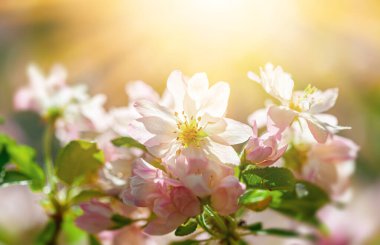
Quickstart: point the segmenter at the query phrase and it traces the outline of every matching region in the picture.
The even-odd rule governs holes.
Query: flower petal
[[[211,155],[215,157],[218,160],[223,163],[237,165],[241,162],[240,161],[238,154],[236,152],[233,147],[220,144],[211,140],[208,141],[207,149]]]
[[[242,143],[248,140],[249,137],[252,136],[252,128],[247,125],[237,121],[227,118],[222,119],[226,122],[226,126],[224,131],[218,134],[209,136],[215,141],[222,144],[229,145],[233,145]]]
[[[225,82],[218,82],[209,89],[203,101],[201,108],[202,114],[207,114],[213,117],[223,117],[226,111],[228,103],[228,99],[230,94],[230,89],[229,85]]]
[[[186,88],[184,78],[182,72],[181,72],[177,70],[171,73],[168,79],[167,84],[167,88],[169,92],[174,100],[174,110],[178,112],[182,112],[183,110],[183,105],[184,97],[186,93]]]
[[[153,134],[160,135],[166,135],[171,136],[175,139],[176,135],[175,131],[177,130],[176,125],[173,120],[166,120],[166,118],[151,116],[147,116],[149,117],[143,117],[136,120],[142,123],[143,123],[146,129]]]
[[[308,127],[315,140],[319,143],[325,143],[327,140],[330,134],[328,130],[315,120],[307,119],[306,119]]]
[[[330,109],[335,105],[338,95],[338,90],[339,89],[335,88],[333,89],[329,89],[325,91],[320,91],[316,92],[313,96],[313,102],[310,106],[309,112],[313,114],[318,114],[326,111]]]
[[[297,115],[297,113],[285,107],[273,106],[271,106],[268,111],[268,121],[267,123],[268,131],[274,134],[280,133],[290,126]]]
[[[139,114],[144,117],[157,117],[165,119],[163,120],[172,121],[175,125],[175,119],[173,114],[166,108],[148,100],[140,100],[134,103],[134,105]]]
[[[138,100],[145,99],[155,102],[158,102],[160,97],[158,93],[150,86],[144,82],[139,80],[127,83],[125,87],[125,90],[128,96],[129,100],[129,102],[134,102]]]
[[[194,75],[188,80],[187,85],[187,91],[189,96],[195,101],[198,108],[199,108],[202,99],[206,94],[207,93],[209,84],[208,79],[206,73],[197,73]]]

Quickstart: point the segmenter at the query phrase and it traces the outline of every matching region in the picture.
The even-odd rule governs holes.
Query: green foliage
[[[93,235],[92,234],[88,234],[89,245],[101,245],[100,241]]]
[[[198,223],[193,219],[189,219],[188,221],[180,226],[176,229],[175,234],[177,236],[184,236],[188,235],[192,233],[197,229]]]
[[[6,135],[0,134],[0,185],[10,183],[18,183],[22,181],[26,181],[30,182],[30,185],[33,190],[41,190],[45,183],[45,178],[44,173],[40,166],[35,162],[35,151],[31,148],[27,146],[18,144],[12,139]],[[13,164],[15,168],[7,168],[5,167],[10,164]]]
[[[245,193],[240,198],[239,203],[254,211],[261,211],[268,207],[293,218],[319,227],[320,224],[316,216],[318,210],[330,201],[328,195],[319,187],[306,181],[296,180],[290,170],[283,168],[269,167],[267,168],[250,168],[242,172],[242,178],[248,187]]]
[[[260,221],[259,223],[255,223],[250,225],[244,226],[242,227],[245,229],[250,231],[254,235],[270,235],[284,237],[295,237],[312,240],[315,238],[311,235],[307,235],[301,234],[295,231],[286,229],[276,228],[263,229],[262,223]]]
[[[319,222],[315,215],[319,209],[330,201],[328,194],[319,187],[311,183],[304,181],[297,181],[294,190],[290,192],[285,192],[280,203],[272,204],[271,207],[275,210],[292,217],[298,220],[303,221],[315,225],[319,225]]]
[[[255,232],[261,230],[262,230],[262,223],[260,222],[259,222],[245,226],[244,227],[244,228],[253,232]]]
[[[106,195],[106,194],[100,191],[94,190],[82,190],[81,192],[76,195],[71,199],[71,203],[73,204],[77,204],[88,201],[94,198],[98,197],[102,197]]]
[[[239,198],[239,203],[254,211],[262,211],[266,209],[271,203],[277,203],[281,202],[281,200],[282,192],[278,191],[273,191],[257,189],[249,189]]]
[[[181,241],[171,242],[170,245],[199,245],[200,243],[199,241],[195,240],[183,240],[185,241]]]
[[[141,149],[145,151],[147,151],[146,150],[145,146],[141,144],[137,141],[130,137],[119,137],[121,138],[117,138],[113,140],[112,139],[112,143],[116,146],[120,147],[137,148]]]
[[[104,159],[103,153],[97,147],[95,143],[79,140],[71,142],[62,149],[58,156],[56,161],[57,165],[57,176],[64,182],[70,185],[77,181],[79,181],[95,172],[103,165]]]
[[[114,223],[114,227],[113,225],[112,229],[119,229],[125,226],[127,226],[133,223],[134,220],[124,216],[117,214],[113,214],[111,218],[111,219]]]
[[[303,236],[299,233],[295,231],[291,230],[275,228],[270,228],[268,229],[263,229],[256,232],[256,234],[261,235],[271,235],[285,237],[301,237]]]
[[[242,172],[242,178],[248,188],[262,189],[267,190],[292,190],[295,184],[295,180],[293,175],[290,170],[285,168],[271,167],[266,168],[248,168]]]
[[[63,222],[62,224],[61,233],[59,239],[60,243],[70,245],[79,244],[83,244],[83,241],[87,240],[87,233],[76,226],[75,221],[77,215],[76,213],[71,211],[72,212],[67,212],[64,216]]]
[[[44,245],[48,244],[49,241],[51,241],[56,231],[56,225],[54,221],[52,220],[50,220],[39,234],[36,239],[34,243],[34,245]]]

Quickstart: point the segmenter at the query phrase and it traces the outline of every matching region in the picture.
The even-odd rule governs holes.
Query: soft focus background
[[[263,106],[265,99],[269,98],[258,85],[248,79],[246,73],[250,70],[256,71],[267,62],[280,65],[293,76],[298,90],[310,83],[320,88],[339,87],[340,95],[338,102],[332,113],[338,116],[341,125],[350,125],[354,129],[343,133],[361,146],[355,179],[356,192],[373,188],[380,178],[380,2],[375,0],[316,1],[192,0],[151,1],[147,0],[126,1],[76,0],[36,1],[28,0],[0,0],[0,114],[8,121],[1,129],[25,143],[38,146],[41,135],[41,123],[35,115],[15,113],[12,107],[12,97],[16,89],[27,82],[25,68],[31,62],[37,63],[47,72],[54,63],[62,63],[69,70],[69,83],[84,83],[89,85],[92,93],[104,93],[108,95],[107,107],[119,106],[128,103],[123,87],[127,81],[141,79],[162,92],[168,75],[173,69],[180,69],[188,75],[201,71],[207,72],[212,83],[223,79],[231,84],[231,95],[228,113],[230,117],[244,121],[250,113]],[[35,203],[26,190],[14,188],[0,189],[0,234],[32,232],[44,219],[29,213],[34,210],[24,203]],[[24,206],[15,206],[15,196],[20,195],[19,200]],[[371,211],[363,207],[363,213]],[[26,218],[21,211],[30,214]],[[19,215],[10,217],[11,212]],[[7,198],[11,193],[14,198]]]

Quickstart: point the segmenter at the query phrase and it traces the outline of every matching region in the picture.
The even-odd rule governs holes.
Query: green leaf
[[[117,138],[113,140],[112,139],[112,143],[116,146],[120,147],[137,148],[141,149],[145,151],[146,151],[146,147],[134,139],[130,137],[119,137],[121,138]]]
[[[7,177],[7,173],[5,173],[5,165],[12,163],[16,166],[19,178],[22,174],[23,175],[29,179],[31,188],[34,190],[41,190],[45,183],[45,178],[44,173],[42,169],[35,161],[35,151],[31,148],[27,146],[23,145],[19,145],[12,139],[5,135],[0,135],[0,178],[0,182],[7,182],[11,183],[11,181],[3,180],[6,176],[8,180],[12,180],[14,176],[16,177],[14,172],[11,172]]]
[[[84,190],[72,198],[71,202],[73,203],[71,204],[77,204],[88,201],[92,199],[98,197],[102,197],[106,194],[100,191],[94,190]]]
[[[244,228],[253,232],[255,232],[262,229],[262,223],[260,222],[258,222],[253,224],[245,226],[244,227]]]
[[[100,241],[93,235],[92,234],[88,234],[89,245],[101,245]]]
[[[112,229],[119,229],[125,226],[127,226],[133,223],[134,220],[124,216],[117,214],[113,214],[111,218],[111,219],[114,223],[114,227],[113,225]]]
[[[299,237],[300,235],[299,233],[295,231],[282,229],[276,228],[272,228],[268,229],[264,229],[257,232],[258,235],[272,235],[286,237]]]
[[[61,229],[60,239],[59,239],[62,244],[74,245],[75,244],[83,244],[84,240],[85,242],[87,238],[87,233],[81,229],[77,227],[75,223],[76,217],[77,219],[77,215],[74,211],[70,211],[66,213],[64,217]]]
[[[0,181],[0,185],[10,183],[18,183],[26,181],[30,181],[32,179],[26,175],[18,171],[14,171],[10,170],[11,171],[5,171],[4,174],[3,178]]]
[[[319,221],[315,216],[318,210],[330,201],[328,194],[323,190],[319,187],[311,183],[304,181],[297,181],[297,182],[293,191],[284,193],[284,194],[281,198],[281,202],[275,204],[271,203],[271,208],[282,213],[291,217],[297,220],[303,221],[315,225],[320,225]]]
[[[81,180],[86,177],[95,172],[103,165],[104,159],[103,153],[97,147],[95,143],[79,140],[71,142],[62,149],[57,158],[57,175],[61,180],[70,185],[76,181]]]
[[[246,184],[248,188],[253,188],[267,190],[293,190],[295,183],[295,179],[291,171],[285,168],[271,167],[265,168],[249,168],[242,172],[242,179]]]
[[[254,211],[262,211],[266,209],[272,203],[276,203],[281,202],[281,200],[282,192],[278,191],[273,191],[257,189],[248,189],[239,199],[239,203]]]
[[[52,220],[50,220],[44,228],[37,237],[34,243],[34,245],[44,245],[48,244],[49,241],[51,241],[54,235],[56,230],[56,226],[54,221]]]
[[[189,219],[188,221],[180,226],[176,229],[175,234],[177,236],[184,236],[188,235],[192,233],[197,229],[198,223],[193,219]]]
[[[171,242],[170,245],[199,245],[200,243],[199,241],[195,240],[183,240],[185,241],[181,241]]]

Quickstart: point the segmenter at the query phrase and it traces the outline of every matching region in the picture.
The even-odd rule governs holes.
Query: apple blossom
[[[130,185],[121,195],[124,202],[129,205],[134,205],[140,207],[148,207],[155,213],[157,217],[148,223],[147,227],[144,229],[146,233],[153,235],[160,235],[168,233],[175,229],[189,218],[195,216],[201,212],[200,203],[196,196],[188,189],[182,185],[179,181],[170,178],[161,170],[150,165],[142,159],[138,159],[133,170],[134,175],[130,179]]]
[[[294,83],[290,75],[282,70],[282,68],[278,66],[274,68],[273,64],[267,64],[264,69],[260,69],[260,77],[252,72],[248,73],[249,78],[257,82],[263,86],[264,90],[275,98],[280,101],[281,105],[279,106],[271,106],[268,111],[268,127],[275,129],[278,131],[282,131],[289,127],[295,120],[305,120],[310,131],[316,140],[320,143],[326,142],[328,136],[335,133],[340,130],[349,129],[349,127],[344,127],[332,125],[322,119],[318,115],[332,108],[334,105],[338,96],[338,89],[329,89],[325,91],[321,91],[316,88],[309,85],[304,91],[293,91]]]
[[[244,193],[245,187],[237,178],[231,175],[224,178],[220,182],[213,191],[211,195],[211,205],[219,214],[224,215],[229,215],[237,211],[238,207],[238,201],[239,197]]]
[[[17,92],[14,98],[14,104],[16,109],[21,110],[31,110],[35,111],[43,116],[48,116],[49,113],[55,112],[59,113],[72,103],[85,101],[88,97],[85,86],[80,85],[76,86],[68,86],[66,83],[66,70],[61,66],[57,65],[53,67],[50,73],[47,77],[44,77],[38,67],[34,65],[30,65],[28,68],[29,85],[22,88]]]
[[[346,138],[338,136],[334,136],[324,144],[316,144],[312,145],[308,154],[308,158],[307,162],[302,169],[302,176],[308,180],[317,183],[331,194],[332,194],[334,198],[340,199],[349,198],[344,196],[349,190],[350,179],[355,169],[355,160],[357,156],[358,146],[350,140]]]
[[[103,203],[95,200],[91,200],[93,201],[87,203],[83,203],[80,205],[84,213],[84,214],[76,219],[76,224],[82,229],[94,234],[102,231],[107,230],[112,228],[114,224],[112,220],[111,220],[113,213],[112,209],[109,204]]]
[[[287,145],[280,146],[281,134],[277,133],[278,134],[273,134],[268,132],[263,135],[259,137],[258,134],[258,130],[255,121],[253,127],[253,136],[249,139],[245,148],[245,154],[246,152],[245,159],[261,167],[269,166],[273,164],[280,159],[287,149]]]
[[[130,124],[129,130],[129,134],[141,143],[146,146],[149,152],[159,158],[161,158],[166,162],[170,162],[177,154],[183,154],[188,157],[199,152],[224,163],[239,164],[239,158],[237,154],[231,146],[246,141],[251,133],[250,127],[246,125],[228,118],[224,117],[227,106],[229,94],[229,88],[228,84],[224,82],[220,82],[209,88],[207,76],[203,73],[198,73],[189,79],[185,79],[180,71],[173,71],[169,77],[167,84],[168,90],[174,100],[174,110],[146,100],[139,100],[134,104],[141,117]]]

